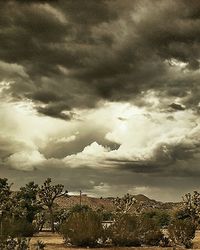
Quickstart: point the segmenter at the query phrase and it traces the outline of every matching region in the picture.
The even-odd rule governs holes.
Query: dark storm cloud
[[[70,108],[66,103],[62,102],[58,102],[56,103],[52,103],[50,104],[46,107],[38,107],[38,112],[45,115],[57,118],[65,119],[66,120],[70,120],[74,115],[74,113],[73,112],[69,112],[69,114],[66,114],[61,111],[66,110],[70,110]]]
[[[49,91],[36,91],[33,95],[33,97],[32,95],[33,100],[39,101],[44,103],[55,102],[60,100],[60,97],[54,93]]]
[[[197,106],[199,99],[198,90],[199,74],[194,75],[199,67],[200,35],[199,31],[200,17],[200,4],[196,1],[127,1],[123,3],[119,1],[68,1],[11,1],[1,2],[0,15],[0,58],[4,63],[20,65],[24,68],[26,76],[11,76],[15,83],[10,90],[13,96],[22,99],[27,96],[35,102],[37,110],[43,114],[63,118],[61,114],[67,107],[93,107],[101,99],[116,101],[133,100],[144,91],[153,90],[169,96],[180,97],[192,92],[192,98],[188,97],[187,102],[190,107]],[[186,70],[183,77],[181,72],[174,74],[170,69],[174,67],[173,60],[175,59],[186,64]],[[67,103],[61,107],[60,102],[62,92],[62,102]],[[48,104],[44,109],[41,103]],[[60,106],[57,110],[51,106]],[[81,96],[80,88],[85,95]],[[48,93],[46,84],[50,90]]]
[[[185,106],[184,108],[181,104],[173,103],[169,105],[172,109],[181,111],[185,110]]]
[[[110,8],[110,10],[108,5],[109,1],[104,0],[100,1],[96,0],[89,0],[75,1],[71,0],[65,1],[61,0],[63,1],[60,1],[58,6],[54,5],[65,12],[67,17],[71,20],[72,20],[72,23],[75,23],[86,26],[91,26],[100,24],[103,22],[108,22],[112,20],[114,20],[118,17],[116,11]]]

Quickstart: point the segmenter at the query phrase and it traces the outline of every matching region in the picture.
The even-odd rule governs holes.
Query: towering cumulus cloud
[[[62,182],[73,191],[83,189],[87,192],[98,195],[119,195],[128,192],[136,193],[141,192],[158,199],[176,199],[184,192],[199,188],[200,170],[200,127],[199,123],[200,99],[200,2],[195,0],[100,0],[83,0],[31,1],[9,0],[0,2],[0,152],[0,163],[1,175],[9,178],[18,185],[22,176],[39,182],[48,176],[56,178],[58,182]]]

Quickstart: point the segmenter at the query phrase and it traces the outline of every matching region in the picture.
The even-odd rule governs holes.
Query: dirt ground
[[[38,240],[43,241],[46,245],[45,250],[84,250],[84,248],[74,248],[66,247],[63,242],[63,238],[59,235],[57,234],[53,234],[49,232],[43,232],[35,236],[31,239],[31,245],[30,250],[36,250],[35,245]],[[149,249],[154,250],[172,250],[172,248],[167,248],[149,247],[137,247],[131,248],[125,247],[121,248],[117,247],[119,248],[107,248],[110,250],[128,250],[132,249],[137,250],[145,250]],[[193,249],[200,249],[200,231],[198,231],[194,240],[194,244]],[[98,250],[106,250],[106,248],[98,248]],[[94,250],[92,249],[90,248],[90,250]]]
[[[46,245],[45,250],[61,250],[68,249],[64,246],[63,242],[64,242],[62,237],[60,235],[56,234],[49,233],[45,232],[41,232],[41,233],[35,236],[31,239],[30,246],[30,250],[36,250],[35,245],[37,241],[43,241]]]
[[[200,231],[198,231],[197,230],[196,235],[193,241],[193,249],[200,249]]]

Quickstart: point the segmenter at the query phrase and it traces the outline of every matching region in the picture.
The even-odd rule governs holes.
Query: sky
[[[11,1],[0,1],[0,177],[9,179],[16,189],[32,180],[40,184],[49,176],[55,183],[63,183],[66,189],[72,192],[80,191],[97,197],[120,196],[127,193],[148,195],[148,197],[163,201],[174,201],[181,200],[181,196],[190,191],[200,189],[200,33],[200,2],[196,0],[99,0]]]

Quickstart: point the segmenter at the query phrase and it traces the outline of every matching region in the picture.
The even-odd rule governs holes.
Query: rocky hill
[[[103,198],[89,197],[91,196],[83,195],[81,197],[81,202],[80,200],[80,196],[72,195],[74,196],[66,197],[61,197],[56,200],[56,203],[62,208],[69,209],[78,204],[86,205],[90,207],[94,210],[101,209],[108,211],[115,211],[116,207],[113,203],[114,198],[113,197]],[[150,209],[157,209],[170,210],[180,205],[180,203],[166,202],[162,202],[151,199],[141,194],[137,194],[139,195],[134,195],[135,201],[136,201],[133,207],[133,210],[135,210],[139,212]]]

